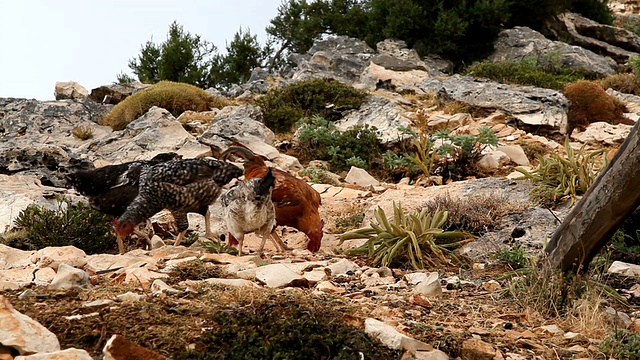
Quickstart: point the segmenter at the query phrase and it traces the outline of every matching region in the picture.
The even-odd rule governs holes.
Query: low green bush
[[[263,111],[265,125],[277,132],[288,132],[303,117],[321,116],[328,120],[333,121],[341,118],[341,112],[336,110],[358,109],[365,100],[365,93],[338,81],[329,79],[311,79],[291,84],[284,88],[271,89],[262,97],[256,101]]]
[[[179,83],[168,81],[162,81],[152,86],[133,94],[117,104],[105,118],[100,121],[100,124],[109,126],[114,130],[122,130],[130,123],[145,113],[154,106],[160,107],[167,110],[177,117],[186,110],[199,111],[206,111],[210,109],[214,103],[215,99],[205,91],[195,86],[183,83]]]
[[[487,61],[479,62],[475,63],[466,69],[465,73],[478,77],[484,77],[502,83],[507,84],[526,85],[559,90],[561,90],[565,84],[588,78],[586,72],[579,70],[563,68],[559,66],[550,55],[550,59],[544,61],[544,62],[532,57],[526,57],[520,61],[491,62]]]
[[[626,330],[615,330],[614,333],[606,337],[600,344],[599,349],[611,358],[620,359],[640,359],[640,334],[630,332]]]
[[[51,210],[41,206],[32,205],[21,211],[15,221],[15,230],[22,232],[22,248],[26,250],[37,250],[51,246],[64,246],[71,245],[84,250],[87,254],[110,253],[117,251],[116,241],[113,230],[111,217],[94,210],[82,203],[73,204],[66,199],[59,199],[57,210]]]
[[[375,127],[365,126],[356,126],[344,132],[339,131],[333,123],[319,116],[315,116],[311,118],[305,118],[300,121],[299,140],[298,151],[304,160],[328,160],[331,171],[336,172],[345,170],[352,166],[368,169],[371,163],[380,153],[380,141],[376,134]]]

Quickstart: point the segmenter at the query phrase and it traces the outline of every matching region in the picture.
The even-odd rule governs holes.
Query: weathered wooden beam
[[[562,223],[556,230],[546,248],[552,266],[558,267],[564,271],[582,271],[586,269],[593,258],[598,252],[609,240],[622,223],[640,204],[640,134],[638,130],[640,123],[636,123],[632,130],[611,161],[580,200],[576,203]]]

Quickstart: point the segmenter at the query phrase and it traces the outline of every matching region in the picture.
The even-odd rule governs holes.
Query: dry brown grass
[[[145,113],[154,106],[158,106],[167,110],[177,117],[185,111],[189,110],[196,111],[208,111],[214,103],[214,98],[202,89],[192,85],[167,81],[162,81],[152,86],[133,94],[125,99],[114,107],[111,111],[99,124],[111,126],[115,130],[122,130],[130,123]]]
[[[78,125],[72,129],[72,135],[77,138],[81,140],[87,140],[92,138],[93,136],[93,130],[90,126],[86,125]]]
[[[469,232],[476,235],[480,235],[495,228],[504,216],[521,210],[524,205],[513,201],[505,196],[496,194],[488,195],[478,195],[462,198],[454,198],[448,195],[440,195],[424,203],[422,207],[445,210],[449,212],[449,216],[444,228],[446,230],[455,230]]]
[[[604,90],[611,88],[619,92],[640,95],[640,78],[632,73],[625,73],[621,74],[615,74],[596,81],[601,85]]]

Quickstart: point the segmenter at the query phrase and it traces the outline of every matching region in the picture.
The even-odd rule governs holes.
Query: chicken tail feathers
[[[269,195],[270,198],[270,191],[273,186],[274,186],[275,178],[272,173],[272,169],[268,167],[268,170],[264,177],[260,180],[256,188],[256,195],[260,196],[261,195]]]
[[[255,163],[260,166],[264,166],[266,165],[263,159],[258,155],[257,155],[250,150],[242,147],[232,146],[227,149],[221,153],[220,158],[222,160],[228,160],[232,155],[240,158],[246,161]]]

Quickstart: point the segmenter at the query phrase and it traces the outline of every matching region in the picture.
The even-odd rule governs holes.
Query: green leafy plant
[[[205,111],[209,110],[214,101],[213,97],[203,90],[192,85],[167,81],[162,81],[154,85],[129,96],[115,106],[107,116],[99,122],[100,124],[110,126],[114,130],[122,130],[131,122],[147,112],[152,106],[157,106],[167,110],[177,117],[183,112],[188,110],[197,111]]]
[[[631,332],[624,330],[615,330],[612,334],[603,339],[599,347],[600,351],[609,356],[616,359],[640,359],[640,334]]]
[[[304,176],[309,178],[309,182],[313,183],[324,184],[328,184],[337,185],[337,181],[329,175],[328,171],[323,169],[315,168],[305,168],[299,172],[299,175]]]
[[[358,211],[354,213],[349,215],[338,217],[335,222],[336,232],[339,233],[343,233],[347,231],[352,230],[358,227],[362,222],[364,218],[365,213],[361,211]]]
[[[516,270],[523,268],[529,264],[526,252],[521,246],[517,245],[512,248],[505,247],[501,249],[494,253],[495,258],[504,262],[510,265],[512,269]]]
[[[565,84],[563,92],[570,103],[567,122],[567,134],[570,135],[575,128],[584,130],[590,123],[600,121],[609,123],[614,125],[619,124],[635,125],[632,120],[626,118],[622,113],[627,110],[623,103],[614,100],[614,98],[605,92],[603,88],[596,82],[581,80],[574,83]]]
[[[41,206],[32,205],[21,211],[15,221],[16,229],[24,231],[27,239],[25,243],[29,250],[36,250],[51,246],[64,246],[71,245],[84,250],[87,254],[108,253],[116,251],[116,243],[111,224],[113,218],[94,210],[82,203],[72,204],[68,199],[59,198],[57,210],[51,210]]]
[[[377,136],[374,127],[358,125],[344,132],[339,131],[333,123],[319,116],[302,119],[299,124],[299,143],[297,148],[302,158],[308,160],[314,159],[319,160],[329,160],[330,171],[341,171],[346,169],[350,166],[357,166],[366,169],[379,153],[380,141]]]
[[[590,151],[586,151],[586,143],[577,152],[572,149],[568,136],[565,140],[564,146],[566,158],[554,152],[547,157],[538,157],[539,165],[531,172],[521,168],[515,169],[524,175],[523,178],[537,184],[534,190],[547,194],[551,191],[553,203],[557,203],[559,199],[565,196],[570,196],[572,204],[578,195],[584,194],[595,179],[606,165],[605,149]]]
[[[87,140],[92,138],[93,136],[93,130],[90,126],[84,125],[80,125],[75,127],[72,129],[72,135],[77,138],[81,140]]]
[[[419,211],[414,211],[406,215],[403,210],[400,203],[393,203],[394,215],[392,221],[388,220],[384,210],[380,207],[373,213],[377,222],[370,223],[370,227],[363,228],[343,234],[340,238],[340,242],[351,239],[368,239],[365,244],[357,248],[349,250],[347,253],[351,255],[367,255],[371,261],[372,266],[401,266],[408,265],[415,269],[424,269],[426,264],[433,266],[448,264],[452,261],[459,265],[464,264],[451,250],[471,240],[472,235],[461,232],[447,232],[441,229],[448,217],[447,211],[438,210],[430,211],[427,207]]]
[[[557,58],[557,54],[551,53],[546,56],[542,56],[538,58],[529,56],[517,61],[492,62],[488,61],[479,62],[475,63],[466,69],[464,73],[479,77],[485,77],[501,83],[523,85],[528,85],[553,89],[562,89],[565,84],[588,78],[586,72],[582,70],[571,69],[560,66]]]
[[[261,107],[264,115],[264,123],[271,129],[277,132],[288,132],[302,118],[317,115],[331,121],[341,118],[341,112],[334,109],[346,110],[359,108],[365,99],[365,93],[338,81],[329,79],[312,79],[293,83],[283,88],[270,89],[265,95],[257,100],[257,104]]]
[[[218,239],[207,239],[205,240],[199,240],[199,245],[205,248],[208,252],[213,253],[226,253],[236,255],[238,251],[236,248],[230,247],[223,243]]]
[[[442,170],[442,174],[448,178],[464,178],[465,176],[475,174],[475,164],[479,159],[484,149],[489,146],[497,146],[499,140],[490,128],[480,126],[478,135],[466,134],[452,134],[447,130],[440,130],[434,133],[433,138],[442,140],[442,144],[437,150],[437,154],[440,155]]]

